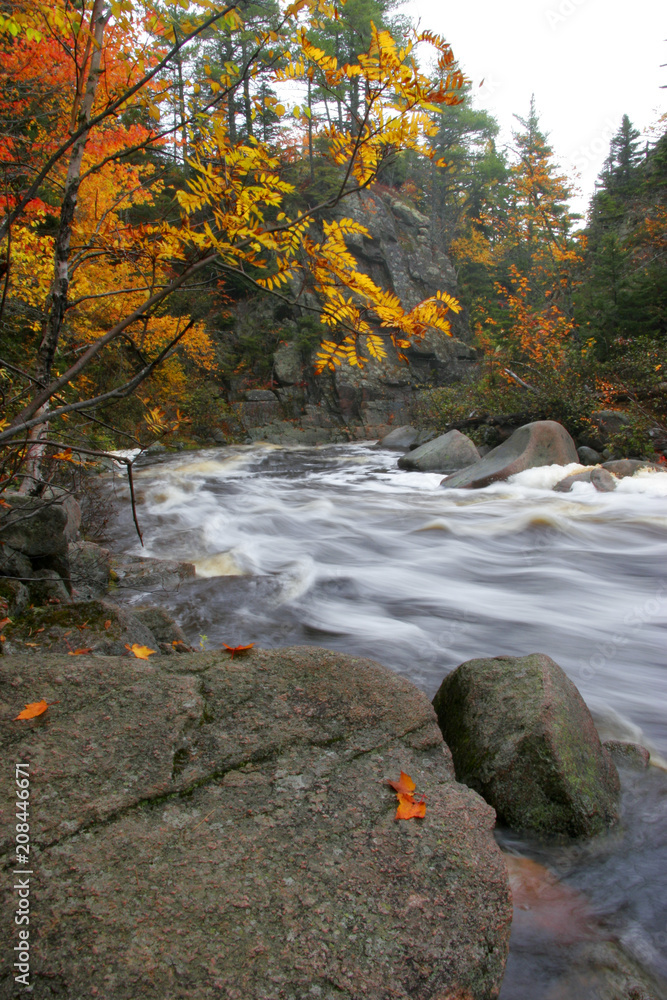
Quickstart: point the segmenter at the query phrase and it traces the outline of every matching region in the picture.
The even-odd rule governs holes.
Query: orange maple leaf
[[[413,795],[416,785],[409,775],[401,770],[399,781],[388,780],[388,784],[395,790],[399,804],[397,810],[395,820],[417,818],[424,818],[426,809],[425,801],[423,797],[418,801],[415,801]]]
[[[232,647],[224,643],[223,644],[224,648],[230,653],[232,660],[234,655],[242,653],[250,649],[254,646],[254,643]]]
[[[24,710],[20,712],[13,721],[31,719],[44,713],[50,705],[43,699],[40,701],[27,704]]]
[[[92,646],[87,648],[79,648],[75,650],[70,650],[68,655],[81,655],[89,653],[92,651]]]
[[[144,645],[140,645],[136,643],[131,645],[125,644],[125,648],[132,652],[135,657],[146,660],[148,659],[150,655],[154,654],[156,651]]]
[[[416,802],[411,794],[397,794],[399,802],[395,818],[395,820],[417,818],[424,818],[426,809],[425,801],[423,799]]]
[[[403,794],[408,795],[415,791],[416,786],[414,782],[410,777],[410,776],[401,771],[399,781],[394,781],[388,780],[388,784],[395,790],[397,794]]]

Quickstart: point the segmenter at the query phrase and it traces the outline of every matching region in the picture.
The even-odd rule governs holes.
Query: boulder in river
[[[598,492],[610,492],[615,490],[617,485],[617,480],[610,472],[603,468],[599,467],[595,467],[591,469],[585,469],[578,473],[574,473],[560,480],[553,488],[555,492],[571,492],[573,485],[579,482],[591,483]]]
[[[309,998],[321,1000],[472,998],[490,1000],[498,995],[508,949],[511,909],[507,869],[492,834],[494,812],[473,791],[455,782],[451,761],[427,698],[413,684],[373,662],[322,649],[255,650],[235,660],[220,652],[135,660],[58,656],[0,658],[0,710],[4,719],[14,718],[26,703],[41,697],[52,703],[44,716],[25,722],[5,722],[0,730],[1,753],[29,765],[36,796],[30,833],[39,850],[39,890],[32,901],[31,976],[35,996],[102,997],[106,1000]],[[427,799],[425,819],[395,821],[396,797],[386,784],[404,769]],[[4,852],[15,851],[15,795],[8,781],[0,787]],[[12,950],[6,948],[0,996],[13,996]],[[5,925],[12,928],[16,897],[6,893]]]
[[[616,460],[611,460],[603,464],[602,468],[613,474],[618,479],[634,476],[639,470],[648,469],[652,469],[656,471],[665,471],[665,466],[658,463],[636,459],[620,459]]]
[[[482,488],[494,482],[508,479],[512,475],[527,469],[555,464],[564,465],[579,462],[574,442],[564,427],[555,421],[537,421],[525,425],[514,432],[508,439],[488,453],[477,463],[452,474],[442,481],[441,485],[450,488]]]
[[[404,425],[395,428],[382,438],[378,443],[380,447],[394,450],[408,450],[418,437],[419,431],[415,428],[409,425]]]
[[[398,466],[403,469],[420,471],[449,472],[467,467],[479,460],[479,454],[475,445],[468,437],[457,430],[452,430],[412,450],[398,460]]]
[[[467,661],[445,678],[433,702],[446,743],[451,750],[458,779],[478,791],[497,811],[499,821],[518,831],[531,831],[545,836],[584,837],[601,833],[618,820],[619,781],[615,766],[602,745],[588,709],[574,684],[557,664],[543,653],[520,657],[505,656]]]

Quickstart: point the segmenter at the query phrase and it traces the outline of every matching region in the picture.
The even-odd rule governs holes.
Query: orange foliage
[[[30,703],[26,705],[25,709],[18,714],[14,721],[32,719],[44,713],[50,705],[45,700],[41,700],[38,702]]]
[[[424,818],[426,810],[425,800],[423,796],[419,801],[415,801],[412,793],[415,791],[416,785],[409,775],[401,771],[399,781],[388,780],[387,783],[395,790],[399,804],[397,810],[395,817],[396,820],[416,818]]]

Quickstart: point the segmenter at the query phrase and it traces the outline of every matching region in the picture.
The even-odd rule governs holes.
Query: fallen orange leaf
[[[234,655],[242,653],[250,649],[254,646],[254,643],[232,647],[224,643],[223,644],[224,648],[230,653],[232,660]]]
[[[422,800],[415,802],[412,795],[399,793],[397,796],[399,803],[395,818],[395,820],[417,818],[424,818],[426,809],[425,802]]]
[[[86,654],[91,652],[92,646],[87,648],[80,648],[72,651],[71,649],[67,655],[81,655]]]
[[[105,630],[108,630],[110,627],[112,623],[112,621],[110,620],[105,620],[104,625]]]
[[[30,719],[38,716],[44,713],[48,707],[46,700],[40,700],[42,701],[27,704],[24,710],[20,712],[14,721]]]
[[[1,629],[7,624],[12,622],[11,618],[7,617],[6,617],[1,620],[0,621],[0,629]]]
[[[388,784],[396,791],[399,804],[397,810],[395,820],[417,818],[424,818],[426,809],[425,801],[423,797],[419,801],[415,802],[413,795],[416,785],[409,775],[401,770],[399,781],[388,780]]]
[[[401,770],[399,782],[388,780],[388,784],[399,794],[409,794],[415,791],[416,786],[414,782],[410,777]]]
[[[155,653],[156,651],[146,646],[135,643],[131,645],[125,644],[125,648],[132,652],[137,658],[147,660],[149,656]]]

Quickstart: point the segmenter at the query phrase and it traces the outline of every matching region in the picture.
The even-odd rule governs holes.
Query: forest
[[[535,104],[518,110],[512,142],[503,146],[495,118],[475,105],[463,54],[454,54],[446,40],[398,15],[391,0],[297,0],[293,3],[179,3],[19,0],[0,14],[0,206],[0,346],[2,475],[4,484],[38,492],[62,462],[90,460],[108,449],[146,447],[156,440],[196,447],[206,426],[221,425],[239,439],[229,400],[231,389],[271,387],[271,354],[286,337],[280,318],[295,327],[316,378],[346,364],[356,369],[394,349],[400,359],[432,329],[449,334],[453,315],[467,315],[478,361],[473,379],[428,390],[423,417],[434,426],[473,425],[489,413],[558,420],[579,433],[596,410],[621,408],[630,416],[616,443],[622,454],[659,457],[667,444],[665,225],[667,134],[664,118],[642,136],[627,116],[619,122],[585,220],[571,210],[573,182],[562,174]],[[344,212],[347,199],[366,189],[392,193],[430,219],[428,239],[454,261],[459,297],[443,291],[410,307],[359,269],[348,244],[368,234]],[[240,306],[264,297],[280,303],[264,323],[249,329],[237,321]]]

